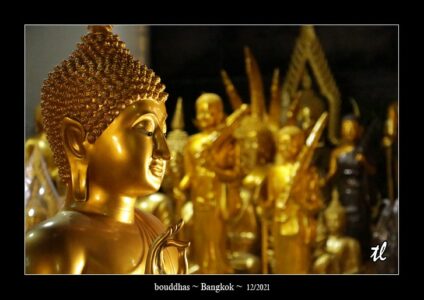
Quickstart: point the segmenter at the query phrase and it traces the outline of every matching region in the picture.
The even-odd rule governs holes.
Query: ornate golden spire
[[[174,130],[184,130],[184,125],[185,127],[184,121],[183,102],[183,98],[181,97],[179,97],[177,101],[176,107],[171,124],[171,129]]]
[[[312,25],[303,25],[300,30],[300,34],[306,42],[308,42],[312,41],[317,38],[316,35],[314,28]]]
[[[312,74],[315,78],[321,94],[327,99],[328,103],[329,118],[328,131],[328,137],[332,143],[337,144],[341,104],[340,93],[330,69],[320,42],[317,37],[313,26],[302,26],[300,30],[300,34],[296,41],[291,60],[282,88],[282,95],[291,99],[298,90],[308,63],[311,68]],[[285,105],[285,110],[289,107]],[[286,100],[282,98],[282,101]]]

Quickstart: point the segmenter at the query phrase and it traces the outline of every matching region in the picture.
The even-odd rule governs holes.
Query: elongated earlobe
[[[62,131],[62,136],[64,143],[64,145],[71,171],[71,178],[73,198],[77,201],[86,201],[87,197],[87,173],[88,163],[86,155],[86,150],[84,145],[85,137],[85,131],[82,125],[77,121],[76,121],[67,117],[63,120]]]

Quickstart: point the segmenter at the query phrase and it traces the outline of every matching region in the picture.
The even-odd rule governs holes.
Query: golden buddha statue
[[[200,132],[189,137],[189,139],[184,149],[184,162],[185,174],[180,184],[176,190],[176,194],[180,202],[185,202],[184,193],[188,193],[188,201],[191,201],[193,208],[193,242],[190,254],[193,261],[199,266],[198,273],[226,274],[234,272],[227,259],[226,248],[225,224],[222,207],[223,185],[218,178],[215,171],[212,170],[208,162],[211,158],[209,149],[211,145],[220,135],[220,131],[225,125],[223,106],[222,100],[217,94],[209,93],[203,93],[196,101],[196,118],[195,123],[200,130]]]
[[[35,115],[37,134],[26,141],[25,146],[25,227],[27,231],[42,221],[56,214],[63,204],[64,185],[60,182],[58,174],[58,169],[55,165],[53,159],[53,154],[48,143],[45,132],[43,131],[41,121],[41,109],[39,104],[36,109]]]
[[[332,200],[328,208],[325,210],[324,215],[325,224],[328,235],[324,244],[323,251],[319,257],[315,260],[313,267],[313,272],[320,274],[351,274],[360,272],[361,264],[361,255],[359,242],[355,239],[344,235],[346,218],[345,214],[345,210],[339,201],[337,189],[333,189],[332,196]]]
[[[154,193],[159,189],[170,154],[164,134],[166,129],[165,87],[155,73],[133,58],[124,44],[111,30],[111,26],[89,26],[90,31],[67,60],[58,65],[43,84],[41,108],[43,123],[61,179],[67,184],[66,206],[53,217],[39,224],[26,234],[26,273],[68,273],[72,274],[91,273],[130,273],[134,274],[153,273],[185,273],[187,266],[185,254],[188,243],[179,242],[174,238],[183,223],[170,227],[166,230],[162,223],[152,215],[135,209],[135,201],[138,196]]]
[[[318,120],[305,143],[304,133],[300,128],[291,125],[283,127],[277,134],[277,149],[280,159],[269,169],[267,179],[267,200],[261,204],[264,216],[271,225],[273,241],[274,261],[272,265],[272,273],[283,274],[305,274],[310,272],[312,252],[312,245],[315,240],[317,222],[315,216],[323,205],[323,199],[319,185],[319,177],[316,169],[311,164],[313,153],[324,128],[327,115],[324,113]]]

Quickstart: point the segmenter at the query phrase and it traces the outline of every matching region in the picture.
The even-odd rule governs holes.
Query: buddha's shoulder
[[[83,227],[90,222],[89,218],[85,215],[78,212],[72,211],[62,211],[52,217],[40,223],[36,226],[27,232],[26,237],[26,243],[27,247],[36,245],[42,243],[53,241],[57,243],[65,239],[67,235],[71,234],[75,229]]]
[[[75,268],[73,262],[80,261],[75,257],[84,256],[84,247],[79,243],[80,239],[76,238],[75,227],[76,219],[82,220],[84,216],[77,216],[75,212],[59,212],[57,215],[42,222],[26,233],[25,243],[26,259],[26,264],[27,272],[32,273],[73,273]],[[82,224],[81,220],[78,224]]]

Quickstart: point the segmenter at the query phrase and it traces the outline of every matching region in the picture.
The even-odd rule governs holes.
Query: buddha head
[[[196,101],[196,118],[195,123],[200,131],[205,131],[216,128],[223,120],[224,118],[223,103],[221,98],[219,95],[212,93],[203,93]]]
[[[360,137],[361,133],[361,128],[359,123],[357,119],[354,115],[348,115],[343,118],[341,126],[341,132],[342,140],[345,142],[349,143],[353,143],[357,142]]]
[[[44,128],[53,151],[55,162],[58,167],[61,179],[66,183],[73,199],[79,201],[85,201],[93,189],[109,194],[132,197],[147,195],[158,190],[163,178],[167,161],[171,157],[165,139],[166,125],[165,120],[167,116],[165,102],[168,96],[164,91],[165,87],[153,71],[134,59],[118,36],[113,34],[110,26],[89,26],[90,33],[82,37],[82,41],[68,59],[55,67],[43,84],[41,105]]]
[[[329,233],[333,235],[342,234],[344,230],[346,218],[345,214],[345,210],[339,201],[338,192],[335,187],[332,192],[332,200],[329,206],[324,213],[325,223]]]
[[[295,160],[302,149],[304,145],[305,141],[305,137],[303,131],[299,127],[291,125],[283,127],[277,134],[277,144],[278,154],[283,161],[291,161]]]

